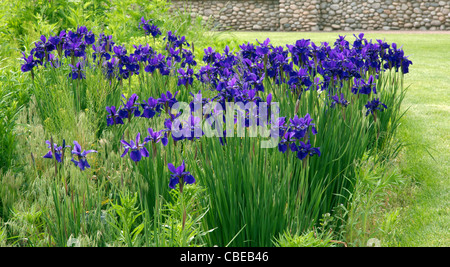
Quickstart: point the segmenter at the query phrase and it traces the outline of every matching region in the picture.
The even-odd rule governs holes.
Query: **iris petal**
[[[169,187],[172,189],[175,189],[177,184],[179,183],[179,178],[177,177],[175,178],[171,178],[169,183]]]
[[[186,175],[184,178],[184,182],[187,184],[191,184],[195,183],[195,179],[192,175],[188,174],[190,175]]]
[[[122,157],[123,157],[128,153],[129,149],[128,147],[126,148],[125,149],[125,150],[121,156]]]
[[[43,158],[53,158],[52,153],[52,151],[49,151],[45,156],[44,154]]]
[[[61,155],[62,157],[61,153],[56,153],[55,151],[55,158],[58,162],[62,162],[62,158]]]
[[[134,150],[130,152],[130,157],[133,161],[137,162],[141,160],[142,156],[140,152],[138,150]]]
[[[168,163],[168,167],[169,169],[172,173],[176,173],[176,169],[172,163]]]
[[[147,149],[144,147],[140,150],[141,155],[144,157],[149,157],[149,153]]]

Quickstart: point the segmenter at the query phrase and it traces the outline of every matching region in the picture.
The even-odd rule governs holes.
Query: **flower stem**
[[[57,163],[55,150],[53,141],[53,137],[51,136],[50,140],[51,144],[51,148],[52,154],[54,158],[55,170],[55,179],[57,176]]]

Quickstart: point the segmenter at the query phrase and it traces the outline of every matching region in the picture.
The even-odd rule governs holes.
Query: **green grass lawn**
[[[450,246],[450,174],[449,170],[450,160],[450,33],[378,33],[372,32],[365,35],[366,39],[383,39],[389,43],[396,43],[404,49],[405,53],[414,62],[405,78],[405,86],[409,86],[407,94],[403,104],[403,109],[407,111],[399,131],[399,136],[406,146],[400,157],[400,166],[402,173],[413,181],[405,190],[401,203],[396,208],[400,210],[401,215],[396,228],[392,243],[398,246]],[[263,41],[269,37],[273,45],[293,44],[298,39],[310,39],[317,44],[321,42],[328,42],[332,45],[338,35],[346,35],[349,41],[354,41],[353,32],[312,33],[306,32],[232,32],[223,35],[236,37],[244,42]]]

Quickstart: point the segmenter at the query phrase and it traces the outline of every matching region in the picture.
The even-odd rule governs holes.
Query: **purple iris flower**
[[[139,59],[138,61],[139,56],[134,54],[129,55],[131,56],[124,56],[120,59],[122,59],[122,64],[124,64],[129,75],[135,74],[139,74],[139,70],[140,68],[139,63]]]
[[[35,48],[31,49],[30,54],[34,55],[34,57],[40,60],[44,60],[44,57],[46,53],[44,45],[45,44],[41,41],[40,41],[33,43],[35,44]]]
[[[127,60],[129,59],[127,58],[129,57],[125,56],[121,58],[123,59],[119,59],[118,69],[118,73],[117,78],[119,80],[124,79],[128,79],[132,74],[126,67],[125,65],[120,62],[124,59]]]
[[[397,72],[398,71],[400,67],[404,73],[410,72],[408,67],[412,63],[404,56],[404,52],[401,48],[397,48],[397,47],[396,43],[392,43],[392,49],[388,48],[386,53],[385,51],[382,57],[385,62],[384,66],[382,66],[386,69],[390,69],[394,68]]]
[[[354,79],[354,85],[351,91],[355,94],[365,94],[369,95],[373,91],[374,94],[377,94],[376,89],[376,84],[372,75],[371,74],[366,83],[364,80],[365,79]]]
[[[187,121],[186,122],[188,126],[184,128],[183,129],[183,135],[187,140],[191,140],[191,142],[195,138],[199,139],[200,137],[204,135],[204,133],[202,130],[202,124],[201,118],[190,115]]]
[[[295,45],[287,45],[287,47],[289,51],[292,55],[292,59],[294,64],[303,66],[304,64],[308,62],[312,52],[311,53],[310,40],[308,39],[302,39],[296,41]]]
[[[155,24],[151,25],[149,30],[151,35],[152,35],[153,38],[156,38],[162,34],[160,30],[157,25],[153,25]]]
[[[111,59],[111,55],[108,53],[103,45],[96,46],[94,43],[92,46],[93,51],[94,49],[93,56],[94,62],[98,56],[101,60],[101,58],[105,58],[105,60],[109,60]]]
[[[347,107],[348,105],[348,101],[344,98],[344,94],[342,92],[339,98],[338,94],[331,96],[332,101],[331,106],[332,108],[336,106],[337,104],[343,106],[343,107]]]
[[[284,136],[284,135],[287,130],[287,126],[285,125],[286,121],[286,119],[285,117],[281,117],[275,118],[275,114],[271,114],[270,122],[271,124],[272,125],[270,130],[271,134],[270,136],[274,138]]]
[[[288,82],[289,85],[303,85],[307,87],[311,86],[312,82],[311,83],[310,77],[306,68],[301,68],[297,71],[294,71],[290,73],[290,78]]]
[[[168,139],[166,138],[164,138],[163,134],[162,136],[163,130],[157,131],[153,131],[153,129],[152,128],[148,128],[148,132],[149,134],[144,140],[144,142],[147,142],[152,141],[153,143],[157,143],[160,141],[162,142],[164,146],[166,146],[168,142]]]
[[[269,108],[272,102],[272,95],[273,94],[269,93],[266,98],[267,105]]]
[[[296,140],[295,136],[295,132],[291,131],[287,131],[284,135],[279,144],[278,145],[278,150],[283,153],[284,153],[289,149],[287,148],[291,148],[291,150],[296,151],[295,146],[295,142]]]
[[[138,27],[139,28],[143,27],[142,28],[145,32],[146,35],[150,35],[151,34],[153,38],[155,38],[161,35],[161,32],[159,28],[155,25],[154,24],[150,25],[151,19],[147,21],[142,17]]]
[[[165,64],[165,56],[161,54],[156,54],[154,55],[150,55],[148,59],[148,64],[145,68],[144,70],[147,72],[153,73],[156,69],[163,69]]]
[[[256,104],[258,107],[259,102],[261,102],[262,101],[260,97],[258,96],[257,95],[257,91],[256,89],[254,90],[246,90],[244,97],[244,103],[252,102]]]
[[[65,145],[65,140],[63,140],[63,144],[62,146],[58,146],[55,142],[53,145],[54,155],[53,154],[52,150],[52,146],[50,141],[48,140],[47,139],[45,143],[48,145],[49,150],[47,154],[42,157],[44,158],[48,158],[52,159],[53,157],[54,156],[56,160],[56,161],[61,162],[62,162],[62,153],[64,149],[70,147]]]
[[[88,45],[90,45],[94,43],[95,41],[95,35],[91,32],[93,31],[90,31],[86,33],[84,37],[85,39],[85,43]]]
[[[74,58],[75,57],[85,57],[85,45],[81,37],[71,31],[67,34],[66,42],[64,42],[63,47],[65,51],[65,56]]]
[[[183,49],[182,54],[182,58],[184,59],[182,63],[181,62],[181,67],[184,68],[185,68],[186,65],[191,66],[196,66],[197,64],[197,63],[194,58],[195,58],[194,53],[193,55],[192,51],[185,49]]]
[[[349,49],[350,44],[346,39],[345,41],[346,36],[343,36],[339,35],[337,40],[335,41],[334,45],[340,49],[344,50],[345,49]]]
[[[190,45],[186,40],[185,36],[178,36],[176,40],[175,40],[173,44],[175,48],[176,47],[182,47],[183,45],[187,45],[189,47]]]
[[[22,51],[23,56],[24,57],[22,57],[25,62],[21,67],[22,72],[26,72],[30,71],[39,63],[43,64],[40,62],[42,61],[36,60],[34,59],[32,54],[31,54],[27,57],[25,53],[23,52]]]
[[[106,109],[108,113],[107,120],[107,126],[109,126],[117,124],[124,124],[124,123],[117,110],[115,106],[110,106],[112,107],[107,106]]]
[[[174,115],[174,114],[169,113],[170,117],[165,120],[164,124],[165,128],[164,130],[166,133],[164,138],[167,138],[167,133],[171,133],[172,139],[176,142],[184,139],[182,124],[178,117],[180,117],[182,113],[180,111],[179,113]]]
[[[134,53],[132,54],[138,62],[146,62],[151,55],[155,53],[154,52],[152,48],[147,44],[146,46],[142,46],[141,43],[139,46],[133,45],[133,46],[135,49]]]
[[[124,153],[120,156],[123,157],[130,151],[130,157],[133,161],[138,162],[143,158],[141,157],[149,157],[149,153],[147,149],[145,147],[146,142],[145,142],[141,144],[140,141],[140,133],[138,133],[135,140],[131,140],[130,143],[126,142],[125,140],[121,140],[121,142],[124,146]]]
[[[44,43],[44,47],[47,53],[47,54],[56,49],[56,47],[53,43],[48,40],[47,39],[46,37],[42,35],[41,38],[41,39]]]
[[[353,47],[356,49],[361,49],[363,46],[363,41],[367,42],[366,38],[365,40],[364,37],[364,33],[360,33],[357,37],[354,33],[354,36],[356,39],[353,44]]]
[[[43,59],[44,54],[45,55],[48,55],[50,52],[56,49],[55,45],[51,42],[50,43],[44,35],[41,35],[40,40],[42,41],[35,42],[35,51],[39,53],[40,54],[39,58]]]
[[[118,66],[118,60],[115,58],[111,58],[110,61],[107,61],[103,63],[104,71],[104,73],[108,80],[110,80],[114,77],[115,77],[117,72]]]
[[[201,90],[199,90],[197,94],[193,94],[191,91],[190,94],[193,98],[193,99],[189,104],[191,112],[191,113],[196,111],[198,110],[209,102],[209,99],[205,98],[202,98]]]
[[[193,77],[194,73],[193,69],[188,68],[187,71],[183,71],[185,70],[181,68],[178,71],[179,76],[178,77],[178,84],[176,85],[180,86],[183,85],[187,87],[187,86],[192,84],[193,82]]]
[[[56,35],[54,36],[50,36],[48,41],[56,47],[56,46],[60,44],[61,40],[60,36]]]
[[[88,168],[92,167],[88,164],[86,157],[87,154],[92,153],[97,153],[97,151],[93,150],[89,150],[87,151],[82,149],[80,145],[77,141],[75,141],[73,142],[74,146],[72,152],[72,157],[71,161],[75,164],[75,166],[79,167],[81,171],[83,171],[87,168]],[[73,157],[76,157],[77,159],[76,161]]]
[[[144,17],[141,17],[141,21],[139,23],[138,28],[139,28],[143,27],[144,30],[146,30],[144,27],[145,26],[149,24],[147,23],[152,21],[152,19],[151,19],[147,21],[147,19],[146,21]]]
[[[262,43],[258,41],[259,45],[259,46],[256,47],[256,54],[259,56],[263,56],[269,54],[271,46],[270,43],[270,39],[268,38]]]
[[[216,57],[216,53],[214,49],[210,47],[206,48],[208,49],[204,49],[204,54],[203,61],[210,64],[215,62]]]
[[[77,31],[76,33],[79,37],[84,36],[88,34],[88,30],[86,26],[79,26],[78,28],[77,26]]]
[[[253,86],[254,89],[260,91],[264,92],[264,87],[263,83],[265,76],[265,74],[264,73],[259,76],[259,77],[254,73],[250,73],[246,76],[245,80],[249,85]]]
[[[171,32],[173,31],[168,31],[167,34],[166,38],[165,36],[163,40],[167,41],[165,40],[167,40],[168,43],[172,43],[176,41],[177,40],[177,36],[173,33]]]
[[[168,31],[167,35],[163,40],[167,41],[166,51],[167,50],[169,51],[170,48],[179,48],[183,46],[183,45],[187,45],[189,47],[190,45],[186,40],[185,36],[181,36],[181,37],[176,35],[170,31]]]
[[[368,101],[368,103],[364,106],[367,108],[366,115],[367,116],[370,114],[368,113],[374,114],[372,115],[376,114],[376,112],[377,110],[382,111],[384,111],[384,109],[387,109],[387,106],[379,101],[379,98],[375,99],[371,100],[373,101]]]
[[[230,68],[230,69],[235,65],[237,64],[237,59],[236,54],[235,56],[233,52],[232,54],[228,45],[226,45],[223,51],[225,52],[219,56],[217,60],[218,60],[217,65],[223,68]]]
[[[176,63],[171,57],[167,57],[165,62],[158,67],[160,74],[164,76],[167,76],[174,72],[175,67]]]
[[[111,47],[113,47],[115,43],[112,39],[112,35],[110,35],[108,36],[103,33],[100,33],[99,36],[98,42],[99,46],[100,46],[107,52],[111,52]]]
[[[297,139],[303,138],[310,127],[311,127],[312,132],[314,135],[317,134],[316,128],[315,128],[313,123],[310,122],[314,119],[312,119],[309,114],[306,114],[304,118],[299,118],[296,114],[293,119],[290,119],[290,125],[293,131],[295,131],[295,135]]]
[[[195,183],[195,179],[190,173],[185,171],[185,164],[184,159],[182,163],[180,166],[176,167],[171,163],[168,163],[168,169],[170,170],[171,174],[170,183],[169,181],[169,186],[171,189],[175,189],[176,185],[180,183],[180,192],[182,192],[184,184],[191,184]]]
[[[176,62],[181,62],[181,58],[179,54],[180,54],[180,50],[177,50],[171,47],[170,49],[169,47],[169,53],[168,58],[170,58],[174,60]]]
[[[256,50],[253,44],[247,43],[248,44],[243,44],[239,46],[241,48],[241,52],[244,59],[248,59],[252,60],[255,59],[256,55]]]
[[[408,57],[404,57],[401,62],[401,65],[403,74],[405,74],[409,73],[409,66],[413,64],[411,60],[408,59]]]
[[[142,117],[149,118],[149,119],[155,116],[156,114],[161,112],[161,104],[158,104],[158,100],[151,97],[146,101],[144,100],[142,104],[141,102],[141,106],[143,109],[141,116]]]
[[[126,56],[127,52],[126,48],[124,47],[126,46],[114,46],[113,49],[113,53],[114,51],[115,57],[116,57],[121,61],[122,61],[124,56]]]
[[[308,141],[306,144],[304,142],[300,141],[300,145],[291,146],[291,148],[293,151],[297,151],[297,157],[301,160],[305,159],[308,156],[312,156],[317,154],[320,158],[321,153],[320,152],[320,148],[318,147],[312,147],[309,140]]]
[[[126,50],[125,46],[124,46],[117,45],[113,47],[113,51],[115,55],[116,54],[117,57],[125,56],[127,53],[127,48]]]
[[[72,69],[72,74],[71,72],[70,77],[74,80],[80,79],[79,80],[87,78],[83,72],[83,64],[81,62],[77,62],[75,66],[74,66],[70,64],[69,65]]]
[[[140,112],[137,104],[136,101],[138,98],[139,97],[135,94],[131,94],[133,95],[128,99],[123,95],[121,96],[125,99],[126,103],[122,100],[123,106],[123,108],[119,110],[119,116],[124,119],[125,118],[129,118],[127,119],[131,120],[131,117],[134,113],[134,116],[138,117],[140,116]]]
[[[178,93],[178,90],[173,96],[172,93],[169,91],[167,91],[166,94],[162,93],[160,98],[157,99],[158,104],[165,106],[166,110],[166,112],[168,112],[168,108],[171,108],[174,103],[178,102],[176,98],[175,98]]]
[[[44,65],[46,68],[48,62],[51,67],[57,68],[61,67],[62,64],[60,60],[53,54],[49,54],[48,56],[48,60]]]
[[[195,75],[199,81],[205,85],[209,86],[211,88],[217,88],[217,81],[218,79],[216,73],[215,74],[216,69],[208,65],[200,67],[200,69]]]

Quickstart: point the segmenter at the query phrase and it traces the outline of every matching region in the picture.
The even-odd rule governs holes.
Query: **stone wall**
[[[172,9],[183,9],[190,12],[195,16],[201,15],[206,19],[212,19],[217,30],[224,30],[229,29],[233,30],[284,31],[304,31],[361,30],[450,30],[450,1],[426,0],[172,0]]]
[[[371,30],[450,30],[450,1],[424,0],[378,0],[356,1],[344,1],[328,0],[321,3],[320,9],[327,11],[322,14],[323,30],[352,30],[356,29]]]
[[[275,31],[279,29],[279,0],[214,0],[210,1],[204,0],[173,0],[172,3],[173,7],[188,10],[195,15],[201,15],[206,19],[210,18],[214,20],[214,25],[219,30],[231,29],[238,30],[250,30],[271,31]]]

